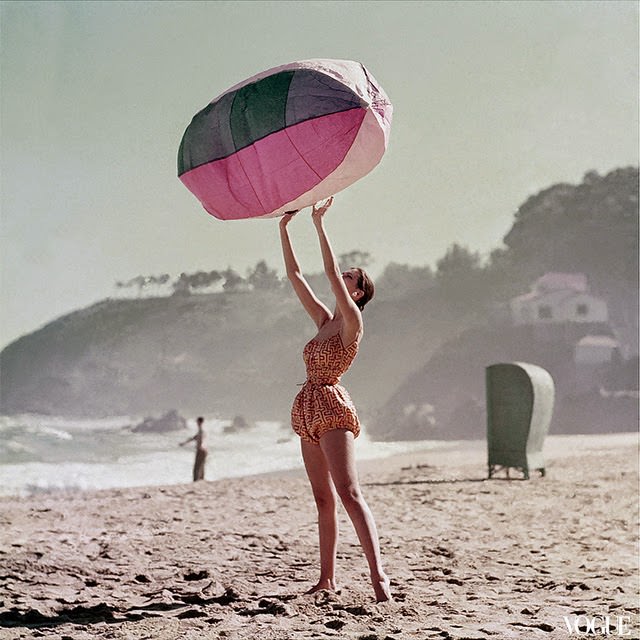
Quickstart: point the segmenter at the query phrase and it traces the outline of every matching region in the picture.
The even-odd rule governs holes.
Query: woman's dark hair
[[[373,281],[367,273],[362,268],[355,268],[359,275],[357,283],[358,288],[365,294],[360,299],[356,301],[356,304],[362,311],[365,306],[374,296],[374,292],[375,290]]]

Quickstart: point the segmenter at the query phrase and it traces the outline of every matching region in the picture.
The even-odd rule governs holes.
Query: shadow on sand
[[[409,485],[436,485],[445,484],[468,483],[478,483],[499,481],[516,482],[527,480],[523,477],[495,477],[489,478],[485,477],[481,478],[464,478],[442,479],[428,479],[406,480],[401,480],[385,482],[363,482],[361,486],[386,486]]]

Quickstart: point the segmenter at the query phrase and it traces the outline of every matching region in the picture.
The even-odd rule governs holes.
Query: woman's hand
[[[314,204],[312,210],[312,219],[315,225],[321,222],[323,217],[333,202],[333,195],[318,207],[318,203]]]
[[[285,212],[281,217],[279,223],[281,228],[285,228],[298,211],[299,210],[294,211]]]

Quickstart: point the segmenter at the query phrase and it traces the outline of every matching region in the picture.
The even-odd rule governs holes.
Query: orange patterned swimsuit
[[[319,342],[314,338],[304,346],[303,357],[307,372],[307,380],[293,402],[291,417],[293,430],[304,440],[317,445],[322,435],[333,429],[347,429],[357,437],[360,432],[360,425],[355,407],[348,393],[339,383],[341,377],[347,370],[357,355],[359,342],[355,341],[345,348],[339,333]]]

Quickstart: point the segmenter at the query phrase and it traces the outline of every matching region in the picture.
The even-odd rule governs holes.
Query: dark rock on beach
[[[138,433],[138,432],[161,433],[182,430],[187,428],[186,420],[175,410],[171,410],[159,418],[147,417],[140,423],[133,427],[131,431]]]

